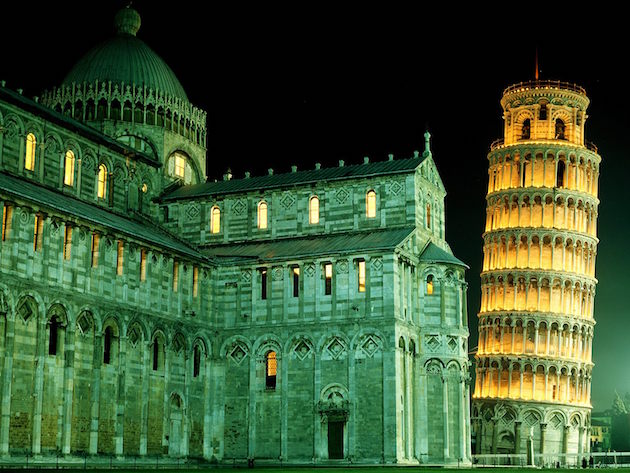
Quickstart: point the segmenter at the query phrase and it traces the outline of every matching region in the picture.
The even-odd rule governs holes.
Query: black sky
[[[220,178],[229,166],[237,178],[250,170],[253,175],[266,173],[268,167],[286,173],[294,163],[300,168],[337,165],[339,158],[349,164],[362,162],[363,156],[383,161],[389,152],[402,159],[423,148],[423,131],[430,129],[434,157],[447,190],[447,238],[456,256],[468,263],[470,347],[476,347],[476,315],[479,305],[479,277],[487,179],[487,152],[490,143],[502,135],[500,100],[503,89],[512,83],[533,79],[535,52],[537,48],[542,78],[579,83],[591,98],[586,138],[598,145],[603,161],[601,168],[597,277],[599,281],[595,306],[596,327],[594,345],[593,405],[596,410],[608,408],[614,391],[630,392],[630,324],[627,313],[629,253],[626,247],[630,230],[625,202],[629,167],[627,160],[629,121],[626,110],[629,84],[626,67],[629,42],[621,13],[613,10],[577,10],[569,17],[564,10],[526,11],[525,6],[484,12],[477,4],[462,7],[446,2],[429,10],[424,3],[405,8],[388,4],[286,3],[203,2],[184,0],[166,3],[142,0],[132,2],[143,18],[139,36],[171,66],[194,104],[208,112],[208,178]],[[0,77],[11,89],[24,88],[24,95],[33,96],[57,84],[84,53],[111,34],[113,15],[125,2],[73,2],[23,2],[4,9],[0,19],[3,49],[0,53]]]

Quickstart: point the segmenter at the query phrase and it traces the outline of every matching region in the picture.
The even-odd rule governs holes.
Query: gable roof
[[[469,266],[451,254],[437,246],[433,242],[429,242],[421,254],[419,259],[421,262],[432,263],[444,263],[453,264],[465,267],[466,269],[470,269]]]
[[[89,222],[104,226],[113,232],[125,234],[133,238],[143,241],[152,245],[162,247],[185,256],[200,260],[208,260],[205,256],[179,239],[156,226],[130,219],[99,206],[81,200],[29,181],[0,172],[0,191],[3,191],[16,198],[21,198],[38,204],[43,208],[49,208]]]
[[[183,186],[162,196],[162,201],[168,201],[182,199],[189,199],[203,196],[218,195],[290,186],[316,183],[324,180],[330,181],[405,173],[413,171],[423,162],[426,156],[418,155],[412,158],[367,163],[285,173],[250,177],[241,179],[234,179]]]
[[[415,227],[401,227],[401,228],[382,230],[384,229],[328,235],[328,234],[304,237],[228,244],[222,245],[207,246],[203,248],[204,253],[212,257],[239,258],[253,259],[259,261],[298,259],[304,257],[315,257],[334,254],[375,251],[393,249],[415,231]]]

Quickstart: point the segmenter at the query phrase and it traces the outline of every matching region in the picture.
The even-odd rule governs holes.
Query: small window
[[[547,118],[547,105],[546,103],[542,103],[540,106],[539,115],[539,119],[542,120],[546,120]]]
[[[72,226],[66,224],[65,227],[64,239],[63,254],[63,259],[66,260],[70,260],[71,256],[72,229]]]
[[[316,196],[312,196],[309,201],[309,224],[315,224],[319,223],[319,198]]]
[[[360,259],[362,260],[358,260],[358,291],[361,292],[365,292],[366,290],[366,271],[365,260]]]
[[[57,316],[51,318],[49,325],[49,339],[48,354],[53,356],[57,355],[58,350],[61,322]]]
[[[118,240],[117,253],[117,275],[122,277],[123,273],[124,251],[124,244],[122,240]]]
[[[12,212],[12,206],[5,204],[3,207],[2,231],[2,241],[6,241],[6,239],[9,233],[11,228]]]
[[[332,263],[326,263],[324,266],[325,295],[331,295],[332,293],[332,283],[333,271],[333,267]]]
[[[173,292],[177,292],[178,290],[178,284],[179,268],[178,261],[174,261],[173,264]]]
[[[522,126],[522,131],[521,138],[524,139],[529,139],[530,137],[531,124],[530,119],[525,119]]]
[[[271,390],[275,390],[276,386],[277,366],[277,359],[275,351],[269,351],[266,356],[266,389]]]
[[[195,344],[193,355],[193,377],[198,377],[200,373],[201,357],[201,350],[199,346]]]
[[[192,293],[193,291],[193,297],[197,297],[198,293],[198,267],[194,266],[196,267],[193,267],[193,288]]]
[[[43,224],[44,220],[41,215],[35,215],[34,232],[33,250],[38,251],[41,249],[42,239]]]
[[[266,300],[267,298],[267,270],[265,269],[261,269],[260,272],[261,283],[260,287],[261,291],[260,297],[261,295],[261,300]]]
[[[184,179],[185,175],[186,165],[186,157],[180,154],[175,154],[174,157],[174,172],[175,176],[180,177],[178,178]]]
[[[556,187],[564,187],[564,186],[566,167],[565,161],[562,160],[558,162],[557,172]]]
[[[292,266],[292,275],[293,293],[293,297],[299,297],[300,272],[300,268],[298,266],[294,266],[293,268]]]
[[[24,165],[25,169],[30,171],[34,171],[35,166],[36,154],[36,139],[34,133],[28,133],[26,140],[25,161]]]
[[[557,119],[555,125],[555,138],[557,139],[564,140],[566,139],[565,134],[565,125],[562,119]]]
[[[73,150],[68,150],[65,155],[64,176],[64,184],[68,186],[74,186],[75,156]]]
[[[428,275],[426,281],[426,294],[428,295],[432,295],[434,292],[434,280],[433,275]]]
[[[220,231],[220,220],[221,212],[218,206],[213,206],[211,210],[211,219],[210,230],[212,234],[218,234]]]
[[[426,225],[427,229],[431,229],[431,205],[428,203],[427,202],[426,209]]]
[[[98,199],[105,199],[106,195],[107,187],[107,176],[108,178],[107,168],[103,163],[99,167],[98,172],[97,195]]]
[[[369,190],[366,195],[366,218],[376,218],[376,192],[373,190]]]
[[[103,356],[103,364],[110,364],[112,360],[111,360],[113,340],[113,330],[111,326],[108,326],[105,330],[104,334],[103,345],[104,349]]]
[[[141,249],[140,260],[140,281],[145,281],[146,279],[146,251],[145,249]]]
[[[258,221],[258,229],[267,229],[268,223],[268,204],[264,201],[258,202],[258,213],[257,217]],[[212,232],[215,233],[217,232]]]
[[[91,251],[91,267],[95,268],[98,266],[99,250],[99,235],[95,233],[92,234]]]

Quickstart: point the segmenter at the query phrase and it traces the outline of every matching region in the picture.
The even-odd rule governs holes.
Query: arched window
[[[53,356],[57,355],[58,350],[59,346],[59,339],[61,324],[61,320],[57,316],[53,316],[49,323],[49,347],[48,354]]]
[[[100,199],[105,199],[106,195],[107,187],[107,167],[103,164],[101,164],[98,169],[97,197]]]
[[[309,201],[309,224],[315,224],[319,223],[319,198],[316,196],[312,196]]]
[[[68,186],[74,186],[74,174],[75,160],[75,156],[72,150],[67,150],[65,155],[64,174],[64,184]]]
[[[530,137],[531,124],[530,119],[527,119],[523,121],[522,130],[521,139],[529,139]]]
[[[164,365],[164,343],[159,335],[154,338],[152,346],[152,367],[153,371],[158,371],[163,369]]]
[[[564,183],[566,170],[566,166],[565,161],[562,160],[558,162],[557,172],[556,187],[564,187]]]
[[[547,104],[545,103],[541,103],[539,111],[539,120],[546,120],[547,118]]]
[[[269,351],[266,355],[266,389],[271,390],[275,390],[276,386],[277,364],[277,359],[275,351]]]
[[[426,279],[426,294],[431,296],[434,292],[434,279],[433,275],[428,275]]]
[[[199,346],[200,345],[195,345],[193,353],[193,377],[198,377],[200,373],[201,359],[201,350]]]
[[[267,229],[268,225],[268,204],[264,201],[260,201],[258,204],[258,229]],[[217,232],[212,232],[215,233]]]
[[[426,225],[427,229],[430,229],[431,227],[431,207],[430,203],[427,203],[426,208]]]
[[[218,234],[220,231],[220,220],[221,212],[218,206],[213,206],[211,210],[211,219],[210,230],[212,234]]]
[[[103,344],[104,349],[103,356],[103,364],[110,364],[111,360],[113,340],[113,330],[111,326],[105,328]]]
[[[25,161],[24,166],[26,170],[33,171],[35,167],[36,147],[36,138],[33,133],[29,133],[26,138],[26,142]]]
[[[563,140],[566,139],[565,136],[565,125],[562,119],[557,119],[555,125],[555,138]]]
[[[366,218],[376,218],[376,192],[373,190],[369,190],[366,195]]]

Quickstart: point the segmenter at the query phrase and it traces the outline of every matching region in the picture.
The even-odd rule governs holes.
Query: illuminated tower
[[[531,435],[535,454],[545,454],[544,461],[573,461],[590,449],[590,389],[592,368],[593,304],[595,291],[596,221],[599,201],[597,197],[600,157],[595,147],[583,138],[589,100],[584,90],[572,84],[539,80],[507,87],[501,100],[504,122],[504,139],[493,142],[489,154],[489,181],[481,279],[482,294],[479,315],[479,342],[476,357],[476,382],[473,400],[473,440],[476,453],[526,453],[527,440]]]

